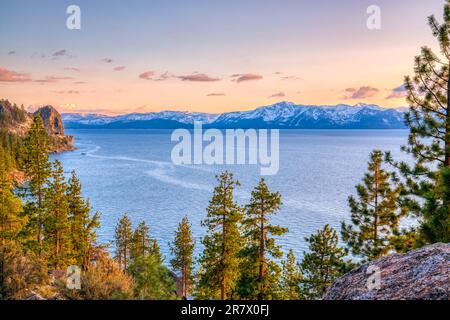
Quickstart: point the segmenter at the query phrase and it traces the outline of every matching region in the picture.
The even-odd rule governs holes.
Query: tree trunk
[[[450,75],[449,75],[447,83],[447,99],[446,118],[446,122],[445,143],[445,148],[444,153],[445,151],[445,157],[444,164],[447,168],[448,167],[450,166],[450,84]]]
[[[260,258],[259,271],[259,275],[258,279],[260,286],[260,288],[258,294],[258,300],[263,300],[264,298],[264,293],[263,280],[265,272],[264,268],[265,260],[265,242],[264,244],[265,237],[264,214],[262,210],[261,214],[260,233],[260,248],[259,252]]]
[[[222,218],[222,233],[223,231],[222,237],[223,235],[222,242],[222,274],[221,293],[221,300],[225,300],[226,294],[226,267],[224,262],[225,258],[226,250],[225,243],[226,239],[226,235],[225,218],[226,220],[225,213]]]

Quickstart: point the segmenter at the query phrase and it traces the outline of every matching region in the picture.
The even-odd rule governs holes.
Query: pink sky
[[[174,0],[170,4],[158,0],[150,7],[140,1],[132,1],[129,6],[119,2],[79,1],[82,12],[82,30],[70,31],[65,28],[65,4],[44,1],[42,6],[20,2],[0,4],[0,35],[2,42],[0,57],[0,96],[27,107],[46,104],[50,104],[65,112],[85,112],[114,113],[180,110],[215,112],[242,110],[286,100],[302,104],[373,103],[388,107],[406,106],[402,87],[403,77],[412,73],[414,57],[423,45],[436,46],[428,27],[426,17],[431,14],[441,17],[442,1],[378,1],[381,9],[381,30],[368,30],[366,25],[368,1],[342,1],[320,0],[312,4],[299,1],[238,1],[204,2],[195,9]],[[23,23],[34,17],[39,23]]]

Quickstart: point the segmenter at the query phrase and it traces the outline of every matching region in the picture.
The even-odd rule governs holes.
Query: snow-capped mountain
[[[247,128],[324,129],[355,129],[359,128],[382,129],[394,129],[405,128],[403,119],[405,108],[393,109],[387,109],[371,104],[357,104],[352,106],[343,104],[331,106],[299,105],[289,102],[281,102],[273,105],[260,107],[251,111],[232,112],[217,114],[165,111],[153,113],[135,113],[116,116],[108,116],[96,114],[63,114],[62,118],[67,128],[175,128],[182,127],[187,128],[192,127],[194,121],[201,121],[204,127],[229,128]]]

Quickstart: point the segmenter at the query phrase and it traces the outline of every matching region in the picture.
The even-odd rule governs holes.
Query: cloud
[[[284,92],[279,92],[274,94],[273,94],[268,97],[269,98],[281,98],[286,96]]]
[[[63,69],[65,70],[78,72],[82,71],[78,68],[74,67],[67,67]]]
[[[76,81],[74,82],[72,83],[77,85],[80,84],[85,84],[88,82],[82,81]]]
[[[393,89],[392,90],[390,94],[385,98],[387,99],[396,99],[403,98],[407,96],[407,90],[405,86],[403,85],[400,86]]]
[[[281,80],[304,80],[300,77],[296,76],[285,76],[281,77]]]
[[[113,61],[113,59],[109,58],[102,58],[104,59],[100,60],[106,63],[112,63]]]
[[[155,72],[151,71],[148,71],[141,73],[139,76],[140,79],[148,80],[152,80],[152,78],[155,74]]]
[[[369,86],[363,86],[359,88],[349,88],[345,89],[345,92],[349,94],[349,95],[344,96],[344,99],[363,99],[372,97],[379,93],[380,90],[376,88]]]
[[[47,76],[46,78],[34,80],[34,82],[41,83],[55,83],[60,81],[61,80],[70,80],[74,79],[72,77],[68,77],[52,76]]]
[[[227,94],[223,93],[210,93],[205,96],[212,97],[224,96]]]
[[[15,55],[16,53],[16,51],[12,50],[8,52],[8,55]]]
[[[31,81],[31,79],[28,74],[22,73],[20,73],[0,67],[0,82],[24,82]]]
[[[236,78],[232,81],[236,81],[238,83],[246,81],[252,81],[259,80],[263,78],[264,77],[258,74],[246,73],[248,74],[236,74],[232,75],[232,78]]]
[[[122,71],[127,67],[123,66],[118,66],[113,69],[115,71]]]
[[[155,81],[163,81],[168,79],[172,77],[174,77],[170,74],[168,73],[170,72],[166,72],[162,74],[158,77],[160,78],[155,79]]]
[[[208,75],[199,73],[197,73],[195,74],[183,76],[179,76],[177,77],[183,81],[204,82],[210,82],[219,81],[222,79],[218,78],[212,77]]]
[[[67,104],[59,105],[57,109],[61,112],[75,112],[84,114],[89,113],[111,114],[111,110],[102,108],[84,108],[80,107],[73,103],[69,103]]]
[[[62,94],[79,94],[79,91],[77,90],[62,90],[60,91],[54,91],[55,93]]]
[[[54,57],[65,56],[67,55],[67,51],[64,49],[60,49],[62,50],[59,50],[53,53],[52,56]]]

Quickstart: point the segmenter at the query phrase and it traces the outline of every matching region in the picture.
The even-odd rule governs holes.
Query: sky
[[[28,108],[49,104],[64,112],[90,112],[112,114],[174,110],[216,113],[250,109],[283,101],[319,105],[374,103],[384,107],[407,106],[402,85],[404,76],[412,74],[414,59],[424,44],[436,49],[436,43],[427,24],[427,17],[434,13],[438,19],[442,16],[443,0],[174,0],[39,0],[0,1],[0,96]],[[80,7],[81,30],[67,29],[66,22],[70,15],[65,12],[70,4]],[[380,30],[370,30],[366,23],[370,15],[366,10],[371,4],[380,7]]]

